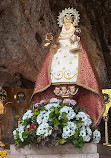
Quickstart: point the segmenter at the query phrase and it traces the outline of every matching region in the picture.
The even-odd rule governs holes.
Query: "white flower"
[[[37,116],[37,120],[38,124],[44,123],[48,122],[49,118],[49,115],[51,111],[48,111],[48,112],[44,110],[45,111],[41,111],[39,115]]]
[[[22,136],[22,134],[24,131],[25,125],[24,127],[21,123],[19,129],[18,127],[19,134],[19,138],[20,138],[23,143],[24,141],[24,140]]]
[[[16,139],[16,135],[18,131],[19,137],[23,143],[24,141],[24,140],[22,136],[22,134],[24,131],[25,125],[24,127],[21,123],[20,126],[20,127],[13,131],[14,139]]]
[[[89,142],[91,140],[91,136],[90,135],[86,135],[83,139],[85,142]]]
[[[18,130],[20,129],[16,128],[13,132],[14,139],[16,139],[16,135]]]
[[[20,138],[23,143],[24,141],[24,140],[22,136],[22,133],[19,133],[19,138]]]
[[[86,130],[85,126],[82,126],[80,130],[80,136],[84,137],[83,138],[83,140],[85,136],[86,138]]]
[[[24,114],[22,118],[23,121],[27,119],[30,119],[33,115],[33,114],[32,110],[29,110],[25,113]]]
[[[73,119],[76,115],[76,114],[72,108],[67,106],[64,106],[64,107],[60,109],[60,115],[59,120],[61,117],[63,112],[66,112],[68,114],[66,116],[68,119],[69,120]]]
[[[29,128],[31,126],[29,125],[28,124],[26,128]]]
[[[92,124],[92,120],[90,118],[88,114],[87,113],[88,118],[87,116],[86,126],[90,126]]]
[[[60,106],[58,103],[50,103],[44,106],[46,110],[52,110],[51,107],[55,107],[56,108]]]
[[[81,118],[83,122],[82,125],[89,126],[92,124],[92,120],[91,120],[89,115],[83,112],[79,112],[76,116],[76,119],[79,120]]]
[[[76,124],[73,122],[68,122],[68,125],[63,128],[62,138],[66,139],[71,136],[74,135],[76,128]]]
[[[56,98],[51,98],[50,101],[50,103],[58,103],[58,104],[62,101]]]
[[[25,132],[24,131],[25,126],[24,126],[21,124],[20,123],[19,132],[23,133],[21,132]]]
[[[99,142],[101,139],[101,134],[99,130],[98,132],[97,128],[93,133],[93,142],[95,143],[99,143]]]
[[[87,142],[89,142],[91,138],[92,132],[90,128],[88,127],[82,126],[80,130],[80,136],[82,136],[84,141]]]
[[[101,137],[101,135],[100,131],[96,129],[93,133],[93,135],[97,137]]]
[[[13,132],[14,137],[15,136],[17,132],[17,130],[16,128]]]
[[[51,135],[52,133],[52,127],[48,125],[50,124],[47,123],[43,123],[40,125],[39,126],[36,132],[36,135],[43,135],[44,137],[44,138]]]
[[[88,127],[86,127],[87,134],[91,136],[92,134],[92,130]]]

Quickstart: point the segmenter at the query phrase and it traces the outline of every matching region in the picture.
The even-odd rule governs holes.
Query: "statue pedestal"
[[[38,149],[34,147],[30,147],[32,148],[30,150],[28,146],[23,147],[25,148],[21,148],[17,150],[16,149],[14,145],[12,145],[10,146],[10,150],[11,156],[10,154],[9,158],[99,158],[99,154],[97,152],[97,146],[96,144],[88,143],[86,144],[85,144],[83,148],[79,149],[74,147],[72,144],[60,145],[55,147],[51,147],[49,148],[46,146],[40,146],[40,148]]]

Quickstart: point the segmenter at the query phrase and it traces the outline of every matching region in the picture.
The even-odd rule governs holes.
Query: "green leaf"
[[[66,123],[67,121],[68,123],[68,118],[64,117],[62,120],[62,122]]]
[[[59,142],[61,144],[63,144],[67,141],[64,139],[60,139]]]
[[[41,112],[37,111],[35,112],[34,112],[33,116],[35,117],[39,115],[39,113]]]
[[[67,114],[68,113],[64,112],[62,114],[62,118],[65,118]]]
[[[23,139],[27,139],[28,137],[28,135],[23,132],[22,135]]]
[[[78,141],[76,140],[75,139],[72,143],[77,147],[78,147]]]
[[[72,141],[73,145],[74,145],[79,148],[83,147],[84,143],[83,139],[82,138],[81,136],[80,138]]]
[[[59,124],[59,120],[56,118],[53,119],[54,126],[58,126]]]
[[[75,131],[77,134],[78,136],[80,133],[80,129],[78,127]]]
[[[77,123],[77,127],[80,128],[81,127],[81,123]]]
[[[53,118],[54,112],[55,111],[51,111],[50,115],[49,113],[49,118]]]
[[[59,114],[60,113],[58,108],[55,108],[55,114]]]
[[[66,122],[64,123],[63,121],[62,126],[63,127],[64,127],[68,125],[68,123]]]
[[[74,138],[77,139],[78,137],[78,135],[75,131],[74,136]]]
[[[83,137],[81,135],[78,140],[81,144],[82,143],[85,141],[83,141]]]
[[[53,126],[53,121],[49,121],[49,126]]]
[[[84,145],[84,143],[79,143],[78,146],[80,148],[82,148]]]
[[[67,103],[62,103],[63,106],[69,106],[69,104]]]
[[[35,112],[38,112],[38,109],[35,109]]]
[[[44,107],[40,110],[43,111],[45,110],[45,107]]]

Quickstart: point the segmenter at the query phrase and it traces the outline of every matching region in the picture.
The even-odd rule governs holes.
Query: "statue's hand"
[[[53,34],[51,33],[47,33],[45,38],[46,42],[44,45],[46,47],[50,45],[52,43],[53,39]]]
[[[48,41],[52,41],[53,39],[53,34],[51,33],[47,33],[46,36],[45,40]]]

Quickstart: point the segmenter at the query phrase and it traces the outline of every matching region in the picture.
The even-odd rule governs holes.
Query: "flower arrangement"
[[[5,150],[0,147],[0,158],[6,158],[7,155],[9,155],[9,152]]]
[[[66,99],[62,101],[58,99],[54,98],[52,98],[48,104],[44,101],[39,101],[41,102],[34,105],[33,105],[32,109],[27,110],[23,115],[21,119],[20,127],[14,130],[13,133],[15,142],[15,146],[22,147],[29,144],[34,144],[37,146],[40,144],[44,145],[45,144],[51,144],[56,146],[56,145],[60,144],[71,143],[76,147],[80,148],[83,147],[84,143],[93,140],[94,143],[99,143],[101,136],[100,132],[97,129],[93,130],[91,128],[92,121],[90,117],[86,112],[85,109],[79,109],[75,100]]]

